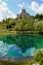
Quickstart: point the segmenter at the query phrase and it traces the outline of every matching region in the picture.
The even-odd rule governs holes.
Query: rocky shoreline
[[[6,61],[13,62],[24,61],[29,60],[33,60],[35,58],[32,56],[26,56],[28,57],[23,57],[17,58],[5,57],[0,57],[0,62],[5,62]]]

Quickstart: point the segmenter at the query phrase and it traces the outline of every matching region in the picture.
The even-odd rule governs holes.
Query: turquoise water
[[[31,34],[19,34],[13,35],[14,34],[10,35],[0,35],[0,56],[5,57],[3,56],[10,57],[14,57],[14,58],[28,56],[34,56],[34,55],[38,50],[42,50],[43,48],[43,35]]]

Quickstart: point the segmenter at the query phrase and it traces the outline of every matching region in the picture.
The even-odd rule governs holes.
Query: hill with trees
[[[17,18],[13,19],[14,18],[9,18],[4,20],[0,22],[0,31],[3,31],[1,30],[6,31],[23,31],[21,32],[26,31],[36,31],[34,32],[39,31],[37,32],[42,33],[43,31],[43,15],[41,14],[36,14],[35,16],[31,16],[31,15],[27,13],[25,9],[22,9],[22,11],[18,16],[17,14]]]

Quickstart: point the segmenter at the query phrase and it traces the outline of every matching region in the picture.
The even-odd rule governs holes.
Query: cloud
[[[0,0],[1,3],[2,0]]]
[[[32,2],[30,7],[32,11],[37,12],[35,13],[43,14],[43,4],[40,4],[40,5],[36,2],[34,1]]]
[[[6,18],[12,17],[13,18],[17,17],[15,16],[17,15],[14,15],[12,11],[11,12],[7,5],[7,3],[1,0],[0,1],[0,21]]]
[[[23,8],[25,4],[24,2],[22,3],[17,5],[18,7]]]

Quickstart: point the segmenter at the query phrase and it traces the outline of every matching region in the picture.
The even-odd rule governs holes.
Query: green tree
[[[39,52],[38,51],[36,55],[35,53],[35,57],[34,57],[36,62],[40,63],[40,65],[43,65],[43,50],[41,51],[40,49]]]

